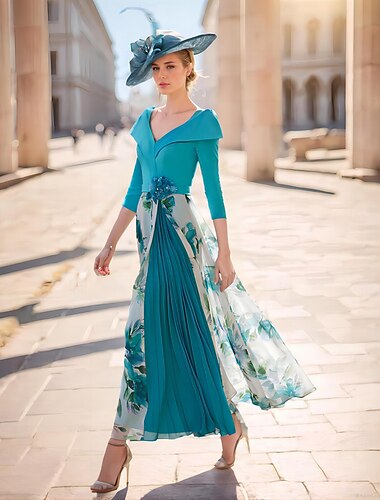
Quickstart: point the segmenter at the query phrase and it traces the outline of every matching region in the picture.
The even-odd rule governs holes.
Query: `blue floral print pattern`
[[[147,403],[146,392],[146,372],[145,367],[144,354],[142,346],[144,330],[143,322],[138,319],[125,330],[125,344],[124,365],[125,369],[123,374],[125,383],[123,394],[123,399],[128,410],[133,413],[137,413]],[[120,413],[121,406],[121,402],[119,397],[118,408]]]
[[[149,261],[149,254],[159,201],[164,208],[163,212],[175,229],[182,242],[191,262],[204,313],[212,336],[221,370],[223,385],[230,408],[234,411],[241,402],[254,404],[264,410],[283,406],[286,401],[294,397],[302,398],[316,389],[280,336],[274,325],[248,293],[240,278],[236,275],[234,282],[224,291],[220,292],[220,283],[214,283],[215,269],[218,247],[216,236],[198,211],[191,196],[176,193],[176,187],[169,177],[159,176],[152,179],[151,189],[142,193],[137,209],[136,220],[137,247],[140,259],[140,269],[135,281],[125,332],[126,336],[124,366],[119,399],[116,410],[115,425],[127,431],[129,440],[142,440],[144,432],[144,419],[148,405],[145,365],[144,320],[144,293]]]
[[[187,240],[191,246],[195,258],[196,255],[199,251],[200,239],[198,238],[196,230],[194,226],[191,222],[188,222],[182,229],[182,231],[185,235]]]

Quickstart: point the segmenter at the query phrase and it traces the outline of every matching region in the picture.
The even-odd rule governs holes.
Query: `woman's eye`
[[[152,67],[152,71],[155,71],[159,69],[159,67],[155,66],[157,67]],[[165,67],[167,68],[174,68],[176,67],[172,65],[168,65],[168,66]]]

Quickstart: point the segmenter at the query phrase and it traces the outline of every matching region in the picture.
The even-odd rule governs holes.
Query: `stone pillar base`
[[[357,179],[368,182],[380,182],[380,171],[376,169],[356,168],[346,168],[348,169],[343,169],[338,172],[338,175],[343,178]]]

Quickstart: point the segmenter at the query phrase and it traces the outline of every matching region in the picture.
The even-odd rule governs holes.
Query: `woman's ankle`
[[[235,426],[235,430],[239,435],[242,430],[241,424],[236,414],[237,413],[232,413],[232,415],[234,422]]]
[[[119,426],[114,425],[110,436],[110,440],[117,441],[122,441],[126,442],[128,433],[126,429],[118,427]]]
[[[126,444],[127,443],[123,440],[112,438],[110,438],[108,442],[109,444],[117,446],[122,446]]]

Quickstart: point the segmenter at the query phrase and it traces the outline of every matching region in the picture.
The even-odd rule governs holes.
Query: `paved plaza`
[[[133,454],[128,492],[124,487],[124,471],[119,494],[99,496],[105,498],[188,500],[333,500],[372,499],[380,497],[380,319],[380,227],[376,216],[380,211],[380,185],[342,178],[335,174],[276,169],[276,183],[250,183],[244,180],[244,156],[242,152],[221,151],[221,176],[227,212],[232,261],[243,284],[275,324],[279,332],[318,390],[303,399],[292,399],[282,408],[265,411],[248,404],[241,406],[249,428],[251,454],[242,440],[238,446],[236,464],[232,470],[215,470],[212,465],[221,454],[218,436],[130,443]],[[51,164],[55,170],[0,191],[1,230],[2,236],[0,249],[1,323],[13,320],[14,330],[0,351],[0,500],[77,500],[94,498],[88,487],[96,479],[115,413],[123,365],[124,327],[138,265],[134,220],[119,242],[109,276],[99,277],[92,272],[93,260],[105,242],[123,200],[135,159],[134,144],[126,132],[119,134],[115,147],[101,146],[95,136],[84,137],[75,154],[67,138],[51,140]],[[194,200],[212,228],[199,169],[193,184]]]

